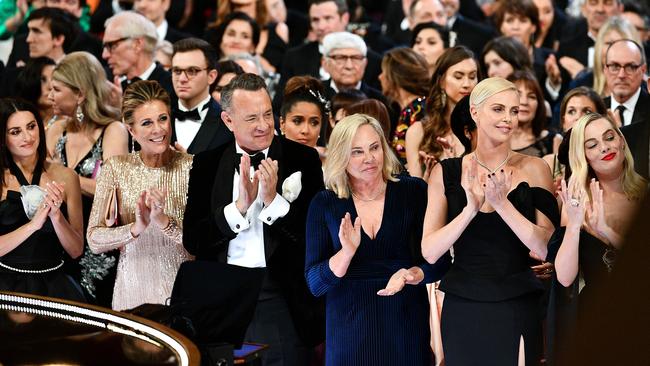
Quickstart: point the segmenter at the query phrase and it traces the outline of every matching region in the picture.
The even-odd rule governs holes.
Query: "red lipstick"
[[[616,155],[617,154],[613,152],[611,153],[610,153],[606,155],[602,158],[602,160],[609,161],[613,159]]]

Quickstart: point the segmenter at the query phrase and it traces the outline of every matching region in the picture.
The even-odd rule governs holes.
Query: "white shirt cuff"
[[[289,212],[290,208],[290,203],[279,194],[276,194],[274,199],[269,206],[263,208],[260,213],[258,217],[259,220],[266,224],[271,225],[279,218],[283,217]]]
[[[250,224],[248,220],[240,213],[236,206],[236,202],[233,202],[224,207],[224,215],[227,222],[230,228],[233,232],[238,233],[245,230],[249,228]]]
[[[550,81],[550,77],[547,77],[545,83],[545,87],[549,95],[553,100],[557,100],[559,96],[560,91],[561,87],[561,84],[557,86],[553,86]]]

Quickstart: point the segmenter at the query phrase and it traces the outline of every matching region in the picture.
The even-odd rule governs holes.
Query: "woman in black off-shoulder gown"
[[[441,258],[453,247],[454,261],[439,287],[445,294],[441,317],[441,328],[445,365],[450,366],[494,365],[499,366],[540,364],[542,356],[542,314],[539,304],[544,288],[530,267],[530,257],[545,258],[547,242],[559,220],[557,202],[550,192],[552,181],[548,166],[539,158],[516,153],[510,150],[510,137],[516,124],[519,101],[515,85],[501,78],[489,78],[477,84],[470,97],[470,110],[477,127],[477,146],[474,152],[461,158],[448,159],[435,166],[429,180],[429,192],[422,244],[423,255],[431,264]]]

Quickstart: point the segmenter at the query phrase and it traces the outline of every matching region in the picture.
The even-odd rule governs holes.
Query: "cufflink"
[[[271,217],[267,217],[266,221],[267,220],[269,222],[273,219]]]
[[[240,224],[237,224],[235,225],[236,229],[240,229]]]

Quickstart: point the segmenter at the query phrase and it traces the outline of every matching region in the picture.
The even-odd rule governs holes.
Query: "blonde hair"
[[[490,97],[501,92],[511,90],[518,93],[516,86],[512,82],[500,77],[492,77],[483,80],[477,84],[471,92],[469,101],[470,105],[478,109]]]
[[[71,89],[77,93],[82,93],[86,99],[80,105],[83,113],[87,118],[88,123],[105,126],[119,119],[120,113],[119,108],[109,104],[110,98],[110,88],[108,84],[105,72],[98,60],[90,53],[81,51],[68,54],[55,68],[52,75],[52,79],[64,83]]]
[[[588,113],[580,118],[576,123],[571,132],[569,148],[569,163],[574,177],[591,199],[591,193],[589,188],[590,180],[594,178],[598,179],[586,160],[584,146],[586,126],[592,122],[597,120],[604,119],[609,122],[612,128],[624,142],[624,168],[621,180],[624,192],[629,199],[640,200],[645,196],[647,181],[634,171],[634,161],[623,135],[613,120],[607,116],[596,113]]]
[[[373,117],[363,114],[354,114],[344,118],[336,124],[329,139],[328,148],[328,154],[324,169],[324,179],[326,188],[336,193],[338,197],[343,199],[351,197],[351,190],[348,175],[346,169],[350,159],[352,140],[361,126],[368,125],[372,127],[379,137],[383,151],[383,164],[382,173],[384,181],[399,181],[395,177],[401,170],[401,166],[397,158],[389,146],[384,136],[383,130],[379,122]]]
[[[623,17],[618,16],[614,16],[607,21],[600,29],[598,33],[594,48],[593,84],[593,89],[602,97],[605,90],[606,80],[604,73],[604,60],[601,56],[603,48],[607,49],[608,45],[604,45],[604,39],[606,35],[615,32],[622,36],[622,39],[632,39],[641,47],[643,47],[639,34],[633,25]],[[641,55],[644,55],[643,49],[641,49]]]

